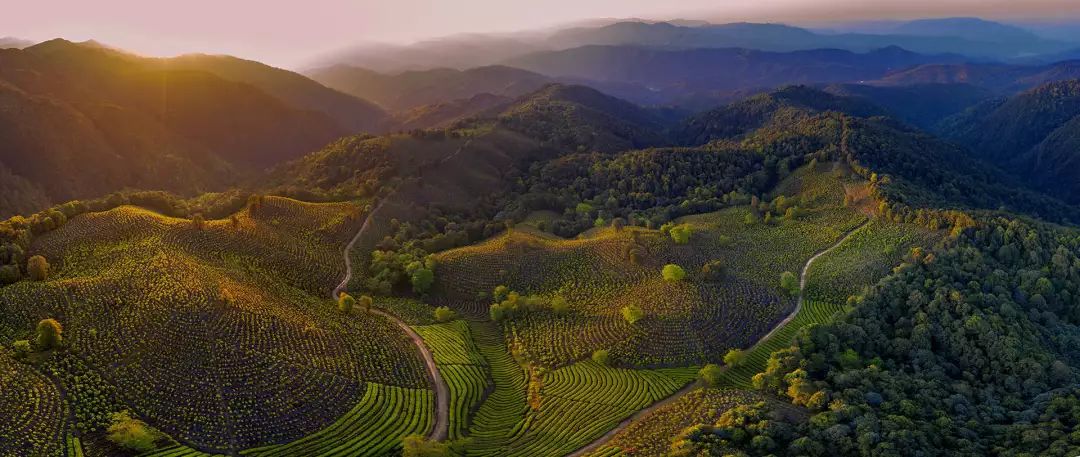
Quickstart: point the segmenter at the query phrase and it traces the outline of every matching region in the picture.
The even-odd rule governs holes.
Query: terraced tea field
[[[116,400],[158,429],[191,448],[212,452],[234,452],[253,447],[297,441],[346,417],[355,417],[363,398],[383,406],[414,404],[415,416],[402,416],[403,424],[386,429],[411,433],[428,429],[432,408],[429,378],[414,345],[391,320],[372,314],[342,315],[324,296],[343,275],[339,243],[355,229],[358,212],[348,204],[309,204],[267,197],[259,207],[241,213],[233,220],[207,221],[201,227],[189,220],[170,218],[132,206],[76,217],[61,228],[37,238],[30,252],[50,258],[53,272],[46,282],[23,281],[0,290],[0,324],[25,338],[36,321],[51,316],[63,323],[65,339],[86,361],[95,376],[113,389]],[[389,448],[400,445],[400,439],[378,434]]]
[[[845,243],[821,258],[811,266],[807,288],[807,295],[810,299],[835,303],[846,303],[848,297],[859,294],[862,288],[872,285],[885,276],[907,256],[912,248],[919,247],[926,249],[934,247],[944,234],[932,232],[916,225],[892,223],[881,219],[876,219],[857,232]]]
[[[62,399],[61,392],[53,382],[31,368],[15,361],[7,351],[0,348],[0,412],[0,442],[0,456],[17,456],[34,454],[45,455],[57,455],[64,452],[64,433],[63,428],[68,410]]]
[[[449,426],[448,438],[454,440],[462,438],[467,434],[471,414],[477,409],[485,394],[492,386],[489,363],[481,354],[473,340],[470,328],[464,321],[457,320],[447,323],[415,327],[416,332],[422,336],[426,345],[431,348],[441,375],[447,384],[449,391]]]
[[[843,235],[866,220],[864,213],[844,206],[846,188],[859,184],[834,172],[811,173],[801,169],[780,187],[793,193],[786,198],[806,204],[798,216],[788,220],[747,223],[752,210],[742,205],[712,213],[685,217],[673,222],[691,231],[688,242],[680,245],[660,231],[634,227],[597,229],[570,241],[528,228],[516,229],[482,243],[437,254],[440,272],[432,294],[434,303],[449,306],[476,319],[486,316],[491,300],[485,298],[499,284],[525,295],[566,298],[572,310],[562,315],[544,310],[533,311],[511,320],[512,335],[527,359],[553,368],[584,359],[595,350],[608,349],[618,364],[630,366],[682,366],[706,362],[730,348],[750,347],[795,307],[794,299],[779,286],[781,273],[798,272],[810,257],[833,244]],[[677,264],[689,273],[684,281],[666,281],[659,272],[667,264]],[[718,279],[701,273],[704,265],[718,261],[728,272]],[[641,309],[645,318],[631,325],[620,313],[625,306]]]
[[[30,338],[36,321],[50,316],[62,321],[68,348],[45,359],[46,376],[5,356],[0,376],[17,388],[0,394],[16,412],[32,398],[34,414],[17,414],[0,423],[0,435],[54,455],[109,454],[103,431],[107,414],[123,407],[166,435],[152,456],[388,455],[402,451],[402,437],[417,435],[455,440],[461,454],[483,456],[545,456],[578,453],[655,455],[665,449],[667,437],[682,424],[708,421],[728,407],[759,398],[745,390],[773,351],[787,346],[799,328],[829,319],[843,308],[836,301],[802,300],[845,293],[884,274],[899,255],[879,248],[894,241],[908,246],[933,241],[933,236],[877,219],[864,227],[867,216],[843,194],[859,184],[831,171],[802,169],[780,184],[785,196],[803,205],[796,216],[765,222],[753,218],[751,207],[738,206],[673,221],[689,238],[678,242],[665,231],[635,227],[594,229],[574,240],[561,239],[526,224],[482,243],[437,254],[437,284],[428,296],[376,297],[373,312],[342,313],[326,295],[348,285],[358,255],[347,248],[365,235],[367,203],[316,204],[269,197],[228,219],[198,223],[128,206],[80,216],[35,240],[31,252],[49,258],[53,270],[45,282],[22,281],[0,290],[0,336]],[[534,309],[501,323],[489,322],[488,307],[497,284],[542,302],[565,298],[570,310]],[[728,348],[748,348],[745,363],[722,373],[723,390],[692,388],[700,364],[719,360]],[[806,271],[800,294],[791,295],[779,281],[783,272],[801,272]],[[447,304],[466,318],[437,324],[433,310]],[[669,264],[681,266],[687,277],[671,281],[660,273]],[[589,356],[603,348],[611,362],[594,362]],[[625,309],[638,309],[642,317],[631,324]],[[722,274],[706,270],[721,264]]]

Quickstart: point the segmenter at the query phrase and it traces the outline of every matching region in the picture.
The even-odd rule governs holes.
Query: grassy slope
[[[54,270],[48,282],[21,282],[0,290],[0,323],[11,335],[26,337],[39,318],[56,317],[64,324],[67,340],[105,380],[117,388],[121,402],[147,421],[185,443],[207,450],[232,450],[298,439],[335,421],[360,400],[369,382],[422,390],[427,389],[427,377],[416,350],[391,322],[374,316],[342,316],[322,296],[341,275],[338,244],[352,229],[357,214],[349,204],[315,205],[270,198],[257,211],[240,213],[236,225],[229,221],[208,221],[204,230],[196,230],[190,221],[174,219],[131,207],[77,217],[62,228],[36,240],[31,252],[51,258]]]

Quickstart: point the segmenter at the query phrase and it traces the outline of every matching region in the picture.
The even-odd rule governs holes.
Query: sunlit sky
[[[167,56],[191,52],[226,53],[287,67],[301,66],[313,56],[352,45],[368,42],[406,43],[427,38],[470,32],[504,32],[542,28],[594,18],[602,18],[705,19],[717,22],[746,20],[797,23],[846,19],[902,19],[964,15],[1001,19],[1027,19],[1073,17],[1080,15],[1080,0],[607,0],[196,0],[174,1],[146,0],[5,0],[0,20],[0,36],[11,36],[38,41],[58,37],[79,41],[92,39],[143,54]]]

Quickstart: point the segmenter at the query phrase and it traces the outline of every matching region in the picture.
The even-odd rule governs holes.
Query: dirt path
[[[582,457],[600,448],[626,428],[632,423],[669,404],[700,387],[699,382],[693,382],[671,395],[635,413],[599,438],[570,454],[566,457]],[[793,320],[802,309],[805,299],[806,276],[809,268],[819,257],[830,252],[839,246],[857,231],[870,222],[869,218],[845,234],[832,245],[812,256],[804,265],[800,273],[799,294],[795,309],[764,336],[757,341],[748,351],[752,350],[769,339],[780,329]],[[721,367],[726,371],[727,367]]]
[[[397,324],[409,337],[420,351],[430,376],[435,386],[436,416],[434,425],[431,432],[427,435],[429,439],[440,441],[447,439],[448,435],[449,395],[447,386],[439,371],[432,354],[419,335],[407,324],[391,314],[373,308],[371,312],[389,319]],[[350,254],[355,245],[368,228],[374,214],[380,209],[387,200],[385,197],[369,214],[356,234],[344,249],[343,254],[346,267],[346,274],[342,281],[331,293],[331,297],[336,300],[340,293],[345,290],[353,277],[352,260]]]

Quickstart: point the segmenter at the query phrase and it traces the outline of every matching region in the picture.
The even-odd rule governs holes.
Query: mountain
[[[481,93],[471,97],[417,107],[400,113],[395,118],[395,126],[401,130],[448,127],[456,122],[488,112],[500,106],[507,105],[515,99],[486,93]]]
[[[575,78],[603,83],[635,84],[644,88],[654,97],[660,93],[672,100],[697,93],[731,92],[753,88],[770,88],[791,84],[805,84],[829,82],[853,82],[876,79],[896,71],[918,64],[955,62],[961,59],[954,56],[926,56],[895,48],[885,48],[861,54],[835,49],[825,49],[782,53],[742,49],[700,49],[678,50],[630,46],[586,46],[562,51],[539,53],[511,60],[510,65],[557,78]]]
[[[983,20],[958,18],[954,19],[939,19],[870,27],[854,32],[816,31],[784,24],[768,23],[746,23],[711,24],[701,22],[628,20],[591,22],[587,25],[569,26],[549,32],[528,32],[500,35],[473,34],[420,42],[405,46],[391,45],[371,45],[349,49],[317,59],[308,67],[323,68],[341,65],[359,67],[385,73],[443,68],[462,69],[510,62],[530,54],[563,51],[586,46],[623,46],[656,47],[680,50],[692,49],[743,48],[774,52],[785,52],[819,49],[840,49],[856,52],[867,52],[895,46],[923,54],[958,54],[976,60],[996,60],[1028,58],[1065,52],[1077,47],[1075,42],[1042,38],[1023,29]]]
[[[952,84],[958,83],[974,85],[1000,92],[1018,92],[1052,81],[1072,79],[1080,77],[1080,61],[1065,61],[1047,65],[1031,65],[960,63],[950,64],[926,64],[891,73],[878,80],[869,82],[875,85]]]
[[[130,187],[185,192],[218,188],[266,167],[303,155],[348,132],[327,114],[297,108],[249,84],[228,80],[209,72],[169,68],[166,61],[139,57],[90,43],[79,44],[54,39],[24,50],[0,50],[0,140],[6,146],[0,150],[0,167],[37,191],[28,191],[39,204],[41,194],[54,202],[91,197]],[[0,213],[10,215],[14,208],[4,207]]]
[[[860,52],[865,52],[884,47],[896,46],[926,54],[953,53],[976,58],[1007,59],[1063,51],[1071,47],[1067,42],[1043,39],[1025,30],[1001,24],[973,19],[938,20],[938,19],[899,24],[896,28],[875,28],[861,32],[824,33],[782,24],[738,23],[685,27],[663,22],[655,23],[628,21],[597,27],[582,27],[563,30],[556,33],[547,41],[548,47],[558,50],[591,45],[657,46],[675,48],[720,48],[737,47],[779,52],[825,48],[834,48]]]
[[[546,42],[553,49],[567,49],[592,45],[615,46],[638,46],[688,48],[715,48],[738,47],[769,50],[791,50],[802,49],[799,43],[816,40],[817,34],[804,29],[780,24],[737,23],[713,25],[683,26],[666,22],[648,22],[626,21],[599,27],[585,27],[562,30],[551,36]]]
[[[250,84],[271,95],[284,101],[297,108],[325,113],[336,120],[345,129],[355,132],[374,132],[387,122],[388,115],[379,107],[361,97],[352,96],[324,86],[302,75],[263,64],[259,62],[219,55],[186,55],[163,60],[162,65],[171,70],[186,70],[207,72],[228,80]]]
[[[499,35],[467,34],[422,41],[409,45],[372,44],[349,48],[317,58],[307,67],[312,68],[323,68],[341,65],[364,68],[383,73],[399,73],[407,71],[436,69],[440,68],[465,69],[491,65],[509,58],[545,49],[542,45],[538,45],[534,36],[529,35],[508,37]]]
[[[863,99],[836,95],[806,86],[789,86],[778,90],[760,94],[708,111],[691,116],[672,129],[672,136],[676,143],[689,146],[702,145],[713,141],[733,139],[771,124],[788,122],[792,119],[802,119],[828,111],[841,112],[857,116],[874,116],[886,114],[883,109]]]
[[[903,23],[891,30],[890,34],[918,36],[949,37],[956,37],[979,42],[1026,43],[1038,44],[1044,39],[1030,31],[1014,26],[972,17],[956,17],[952,18],[940,18],[916,20]]]
[[[959,84],[918,84],[906,86],[881,86],[866,84],[832,84],[823,88],[826,92],[836,95],[850,97],[859,97],[883,108],[892,116],[921,128],[929,130],[946,118],[996,96],[995,92],[979,86]]]
[[[20,49],[32,46],[35,42],[14,37],[0,37],[0,49]]]
[[[1080,79],[1049,83],[1007,99],[988,102],[942,122],[938,129],[943,134],[969,147],[974,154],[1015,170],[1072,202],[1080,201],[1080,137]]]
[[[385,74],[361,68],[345,66],[336,66],[313,71],[309,73],[313,79],[329,87],[372,101],[389,110],[400,111],[460,99],[465,99],[484,93],[506,97],[516,97],[538,89],[551,81],[545,76],[520,69],[503,66],[491,66],[472,68],[467,70],[439,69],[420,71],[411,71],[395,74]]]
[[[663,131],[666,121],[660,113],[645,109],[624,100],[609,96],[589,87],[571,85],[551,84],[538,91],[519,98],[497,115],[499,125],[561,147],[605,152],[646,147],[660,144],[663,140]]]

